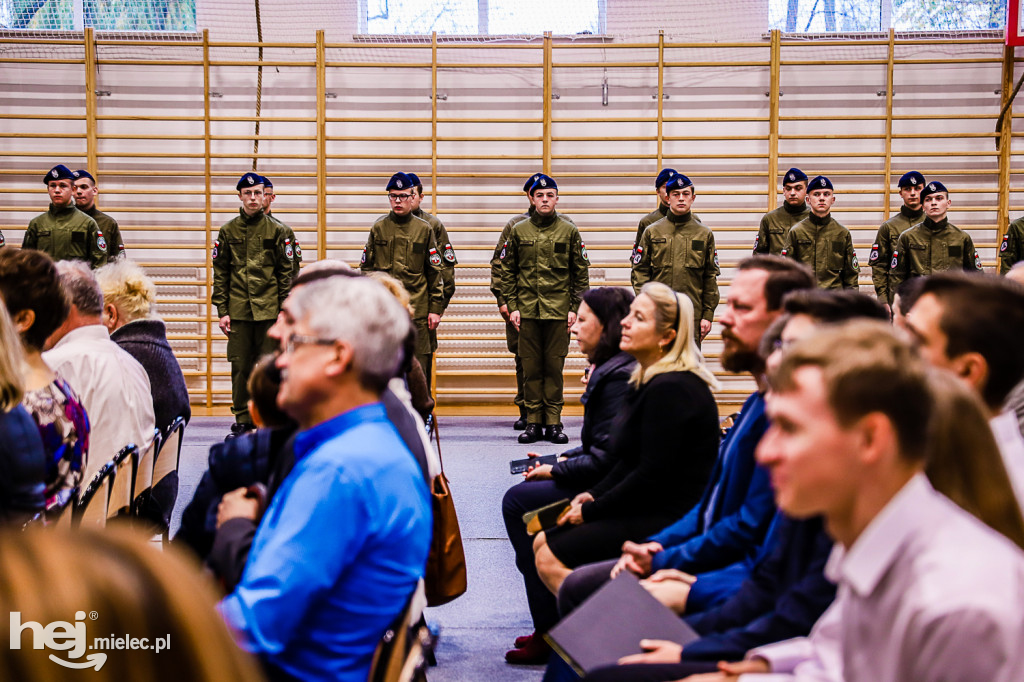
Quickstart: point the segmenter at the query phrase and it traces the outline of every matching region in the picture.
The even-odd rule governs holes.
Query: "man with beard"
[[[721,443],[719,456],[701,500],[683,518],[641,543],[624,542],[622,558],[579,567],[565,580],[559,592],[559,610],[564,616],[612,577],[625,569],[643,578],[660,569],[673,568],[693,574],[724,568],[758,551],[776,511],[767,473],[755,464],[754,451],[768,425],[764,412],[765,366],[758,350],[763,334],[782,313],[782,298],[790,291],[814,288],[816,279],[809,268],[779,256],[755,256],[742,261],[728,293],[728,303],[721,317],[723,342],[722,365],[728,372],[750,372],[759,387],[745,402],[732,428]],[[694,583],[688,598],[688,609],[696,613],[715,601],[724,586],[711,579]]]

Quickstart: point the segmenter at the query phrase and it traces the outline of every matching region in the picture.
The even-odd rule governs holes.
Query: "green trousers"
[[[519,331],[510,323],[506,323],[506,334],[507,348],[514,356],[516,384],[517,391],[514,400],[514,404],[518,406],[520,411],[521,416],[525,416],[524,391],[524,380],[522,359],[519,354]]]
[[[227,358],[231,365],[232,395],[232,412],[235,416],[236,422],[248,424],[252,423],[248,408],[249,393],[247,383],[255,365],[262,356],[274,352],[277,346],[277,341],[267,337],[267,333],[275,320],[254,321],[232,320],[227,346]]]
[[[569,333],[566,320],[562,319],[547,320],[531,319],[521,319],[518,348],[522,362],[524,378],[524,399],[528,423],[544,425],[559,424],[563,403],[563,368],[569,345]]]

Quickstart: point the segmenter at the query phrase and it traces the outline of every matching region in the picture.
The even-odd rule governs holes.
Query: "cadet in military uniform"
[[[74,178],[73,183],[76,208],[95,220],[107,243],[108,260],[112,261],[124,255],[125,249],[118,224],[112,217],[98,210],[96,206],[96,198],[98,194],[98,187],[94,178],[87,170],[77,170],[72,172]]]
[[[916,171],[910,171],[900,178],[898,185],[903,204],[899,212],[881,225],[874,240],[869,258],[869,264],[872,269],[872,278],[877,297],[890,311],[896,287],[890,285],[890,264],[900,234],[923,220],[924,213],[922,207],[921,192],[926,182],[922,174]]]
[[[238,216],[220,227],[212,252],[214,277],[212,303],[216,306],[220,328],[228,336],[227,357],[231,364],[232,392],[232,410],[236,420],[230,435],[237,435],[254,428],[247,406],[248,399],[247,380],[260,356],[275,351],[275,340],[267,338],[267,332],[276,319],[282,303],[289,293],[293,268],[293,260],[286,244],[287,235],[282,225],[263,213],[263,177],[251,172],[243,175],[236,185],[242,205]]]
[[[781,253],[787,233],[792,226],[808,217],[810,210],[806,201],[808,177],[801,169],[793,167],[789,169],[783,179],[783,204],[762,217],[753,248],[753,254],[777,255]]]
[[[413,183],[413,197],[411,201],[413,206],[412,215],[428,222],[432,229],[438,249],[442,256],[442,266],[441,271],[444,309],[446,310],[455,292],[455,266],[458,262],[447,231],[443,223],[435,216],[425,211],[420,208],[423,198],[423,187],[419,176],[414,173],[405,173]],[[432,342],[436,347],[436,329],[431,331]]]
[[[658,207],[653,211],[642,218],[639,222],[630,257],[632,264],[632,259],[635,254],[644,232],[648,227],[662,219],[667,215],[669,208],[667,201],[667,196],[664,186],[671,178],[677,175],[677,170],[665,167],[661,170],[655,180],[655,192],[659,201]]]
[[[37,249],[46,253],[56,260],[81,260],[86,262],[94,269],[106,264],[108,260],[108,244],[96,221],[84,213],[75,208],[73,196],[73,174],[66,166],[59,164],[51,169],[44,178],[51,201],[48,211],[30,220],[21,248]]]
[[[495,297],[499,312],[505,322],[507,347],[514,357],[517,392],[513,403],[519,408],[519,418],[513,423],[513,428],[518,431],[524,431],[527,425],[527,414],[525,406],[523,390],[523,372],[522,361],[518,351],[519,331],[509,320],[509,313],[507,304],[501,292],[501,260],[500,255],[513,225],[522,220],[530,218],[535,210],[531,202],[528,210],[509,219],[502,231],[491,258],[490,265],[490,290]],[[526,180],[523,190],[529,200],[529,191],[533,184],[539,180],[542,174],[537,173]]]
[[[415,353],[426,375],[428,386],[430,382],[432,355],[436,347],[436,337],[431,336],[430,331],[435,330],[444,311],[443,289],[441,273],[443,259],[440,253],[430,224],[412,214],[414,188],[407,174],[400,172],[391,176],[386,188],[392,209],[388,214],[377,219],[371,228],[360,262],[361,271],[384,271],[399,280],[410,294],[413,317],[417,332]]]
[[[261,176],[263,183],[263,208],[264,214],[277,222],[284,228],[286,236],[285,247],[286,256],[292,258],[292,280],[300,273],[302,257],[301,247],[293,230],[277,216],[272,214],[272,204],[276,199],[273,182],[266,176]]]
[[[925,217],[923,221],[903,232],[899,237],[891,262],[890,286],[894,289],[908,279],[945,270],[982,271],[982,264],[969,235],[948,221],[947,214],[951,202],[947,189],[940,181],[930,181],[920,193]]]
[[[1010,271],[1014,264],[1024,260],[1024,216],[1010,223],[999,246],[1000,274],[1004,275]]]
[[[519,350],[524,370],[524,397],[527,414],[527,428],[519,437],[519,443],[533,443],[543,438],[557,444],[568,443],[560,419],[563,402],[563,369],[569,343],[569,328],[574,322],[582,294],[589,286],[589,262],[585,246],[576,226],[557,213],[558,193],[555,180],[543,174],[530,189],[531,201],[535,210],[532,216],[513,225],[499,255],[502,264],[501,292],[508,307],[510,321],[519,331]]]
[[[712,231],[692,216],[691,208],[695,198],[695,188],[687,175],[677,174],[664,184],[667,191],[669,210],[666,216],[646,229],[634,253],[631,280],[634,289],[637,293],[648,280],[660,282],[689,297],[694,309],[694,335],[698,345],[710,330],[715,310],[720,298],[717,277],[720,273],[714,235]]]
[[[827,177],[818,175],[808,184],[810,215],[792,227],[787,234],[781,255],[798,261],[810,267],[815,273],[819,288],[830,289],[841,288],[858,289],[859,262],[853,246],[851,232],[830,215],[830,210],[835,201],[835,196],[832,183]]]

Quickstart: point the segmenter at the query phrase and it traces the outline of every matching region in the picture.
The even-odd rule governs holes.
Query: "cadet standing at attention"
[[[299,274],[302,260],[301,248],[293,230],[278,217],[272,214],[272,203],[277,199],[271,179],[265,176],[261,176],[263,183],[263,208],[264,214],[281,225],[285,229],[286,241],[286,257],[292,258],[292,280]]]
[[[230,437],[255,429],[247,405],[249,398],[247,382],[254,366],[261,356],[276,350],[276,341],[267,338],[267,332],[273,324],[290,289],[293,262],[286,250],[286,232],[280,223],[263,213],[263,177],[251,172],[243,175],[236,185],[242,205],[238,215],[220,228],[212,253],[214,277],[212,303],[216,306],[220,328],[228,337],[227,358],[231,364],[232,392],[232,411],[237,422],[231,426]]]
[[[925,181],[923,175],[915,170],[903,175],[900,179],[898,185],[903,204],[899,212],[881,225],[875,238],[869,258],[869,264],[872,269],[872,278],[877,297],[891,313],[891,307],[896,288],[890,285],[891,258],[895,251],[900,234],[922,221],[924,214],[922,207],[921,194]]]
[[[783,204],[762,217],[753,248],[753,254],[777,255],[781,253],[787,233],[792,226],[806,218],[811,213],[806,201],[808,177],[801,169],[793,167],[789,169],[783,179]]]
[[[74,178],[73,183],[76,208],[95,220],[107,243],[108,260],[112,261],[124,255],[125,249],[118,224],[112,217],[98,210],[96,206],[96,198],[98,194],[98,186],[93,176],[86,170],[77,170],[72,172]]]
[[[377,219],[371,228],[360,262],[361,271],[384,271],[399,280],[410,294],[413,318],[417,333],[415,353],[430,386],[432,354],[436,348],[436,338],[429,333],[436,329],[444,310],[444,305],[441,273],[443,259],[438,250],[431,226],[424,220],[413,215],[413,184],[407,174],[399,171],[391,177],[386,188],[391,207],[388,214]]]
[[[502,265],[501,292],[508,308],[510,321],[519,331],[519,350],[524,370],[524,397],[527,414],[527,428],[519,437],[519,443],[532,443],[542,439],[558,444],[568,443],[560,419],[563,402],[563,369],[569,343],[569,329],[575,321],[582,294],[589,288],[589,262],[585,246],[576,225],[557,214],[558,192],[555,180],[543,174],[530,189],[531,201],[535,210],[532,216],[513,225],[499,255]]]
[[[687,175],[677,174],[664,184],[667,194],[669,210],[666,216],[646,229],[634,253],[631,280],[634,289],[637,293],[648,280],[660,282],[689,297],[694,309],[694,334],[698,347],[711,328],[714,313],[720,299],[717,277],[720,273],[714,234],[691,215],[691,208],[695,198],[695,188]]]
[[[901,234],[891,260],[890,286],[894,290],[907,279],[946,270],[982,271],[982,263],[968,234],[948,221],[947,213],[951,202],[947,189],[941,182],[931,181],[924,186],[921,195],[925,219]]]
[[[530,218],[535,210],[531,202],[526,212],[513,216],[504,226],[492,255],[490,263],[490,290],[495,297],[499,312],[505,322],[507,349],[514,355],[516,383],[517,390],[514,403],[519,408],[519,418],[513,423],[513,428],[518,431],[525,430],[527,423],[527,415],[524,401],[523,386],[523,372],[522,361],[518,351],[519,331],[509,320],[509,314],[508,307],[501,292],[501,257],[502,249],[508,238],[509,233],[513,225],[522,220]],[[526,180],[523,189],[529,201],[529,191],[531,186],[540,179],[542,174],[537,173]]]
[[[1010,223],[999,246],[1000,274],[1005,275],[1018,262],[1024,260],[1024,216]],[[0,237],[0,244],[2,244],[2,237]]]
[[[55,260],[83,260],[93,269],[100,267],[108,262],[108,245],[95,220],[75,208],[73,194],[74,175],[66,166],[59,164],[51,169],[43,178],[50,198],[50,205],[48,211],[35,217],[30,221],[23,239],[22,248],[36,249],[45,252]]]
[[[455,292],[455,267],[457,259],[445,226],[437,217],[425,211],[420,208],[423,198],[423,187],[419,176],[414,173],[406,173],[413,184],[412,215],[426,221],[431,226],[438,249],[442,256],[441,274],[443,285],[443,305],[446,310]],[[436,329],[431,331],[433,345],[436,346]]]
[[[667,201],[667,195],[664,187],[665,183],[677,175],[677,170],[666,167],[660,171],[655,181],[655,192],[658,198],[659,204],[656,209],[641,219],[639,222],[630,257],[632,263],[632,257],[636,254],[636,250],[647,227],[657,222],[666,216],[669,209]]]
[[[819,288],[830,289],[843,288],[858,289],[859,262],[853,247],[851,232],[831,216],[830,210],[835,201],[833,185],[827,177],[818,175],[808,184],[808,202],[810,206],[810,215],[792,227],[787,234],[781,255],[798,261],[810,267],[815,273]]]

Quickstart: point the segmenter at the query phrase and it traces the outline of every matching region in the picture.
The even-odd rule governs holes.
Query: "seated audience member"
[[[281,379],[279,370],[275,367],[276,357],[268,354],[258,362],[249,378],[248,389],[250,397],[248,408],[256,430],[210,446],[209,467],[200,480],[192,500],[184,509],[175,542],[187,545],[202,559],[206,559],[212,547],[217,529],[217,508],[223,495],[240,488],[247,488],[256,484],[268,485],[274,472],[279,479],[282,453],[291,451],[290,439],[297,429],[295,422],[277,406],[276,401]],[[214,572],[230,590],[237,582],[244,564],[244,558],[239,562],[220,564],[214,568],[230,565],[237,568],[224,576],[219,569]],[[235,524],[244,533],[251,529],[252,523]],[[259,499],[249,494],[247,498],[253,507],[258,507]],[[252,533],[248,531],[249,542],[244,543],[244,551],[247,555]]]
[[[92,271],[83,263],[76,261],[61,261],[56,266],[70,302],[70,310],[66,320],[49,338],[43,360],[77,392],[90,418],[91,426],[89,445],[90,458],[85,472],[85,482],[90,481],[99,468],[130,442],[144,449],[153,438],[154,422],[152,393],[149,380],[143,367],[131,356],[110,340],[108,330],[102,325],[103,298]]]
[[[602,479],[572,499],[571,508],[559,519],[557,527],[537,534],[534,544],[536,566],[543,582],[554,594],[574,567],[615,556],[624,541],[641,539],[676,519],[697,502],[713,467],[719,439],[717,408],[710,389],[718,385],[694,342],[692,302],[661,283],[647,282],[630,307],[630,314],[622,320],[621,348],[638,360],[630,381],[634,387],[612,432],[609,451],[616,463]]]
[[[892,308],[892,322],[895,327],[906,331],[906,327],[905,320],[907,315],[912,308],[920,294],[921,289],[924,283],[924,278],[916,277],[902,282],[895,291]]]
[[[722,366],[730,372],[749,372],[757,382],[759,390],[749,396],[721,446],[713,473],[698,504],[689,509],[687,514],[641,543],[625,542],[621,558],[578,568],[566,580],[559,594],[559,610],[564,616],[616,573],[626,569],[641,577],[669,568],[696,573],[718,570],[756,556],[775,511],[766,472],[755,465],[754,450],[768,424],[764,414],[764,360],[757,350],[767,329],[781,314],[784,294],[816,286],[812,271],[791,260],[775,256],[757,256],[741,261],[721,318],[723,343]],[[692,599],[693,611],[710,607],[740,586],[748,567],[705,578],[691,589],[687,582],[685,599]],[[660,587],[683,587],[682,581]]]
[[[46,253],[32,249],[0,248],[0,292],[21,339],[25,360],[24,391],[23,404],[37,425],[46,454],[45,503],[51,520],[55,520],[87,482],[82,480],[88,459],[90,427],[88,416],[77,395],[64,378],[55,374],[42,358],[42,350],[47,339],[66,319],[69,309],[68,300],[54,263]]]
[[[408,328],[408,315],[380,284],[363,279],[335,277],[296,288],[287,300],[284,312],[292,328],[277,362],[283,377],[277,403],[300,424],[295,441],[295,465],[272,499],[256,533],[241,583],[218,606],[243,648],[260,655],[273,677],[365,681],[378,640],[406,605],[424,571],[431,535],[431,510],[424,475],[387,416],[379,397],[401,361],[401,345]]]
[[[593,367],[581,400],[585,408],[580,445],[564,452],[556,464],[532,466],[525,475],[526,480],[506,491],[502,504],[502,512],[507,533],[516,555],[516,566],[523,575],[534,629],[531,635],[517,638],[515,648],[506,653],[506,660],[513,663],[543,663],[551,652],[542,636],[558,619],[556,600],[536,573],[532,540],[522,521],[523,514],[565,498],[572,498],[600,480],[614,464],[608,451],[612,425],[624,406],[635,361],[633,357],[619,348],[621,337],[621,320],[627,315],[634,296],[629,289],[614,287],[592,288],[584,293],[572,329],[579,347]]]
[[[1024,379],[1024,354],[1019,350],[1024,335],[1024,287],[997,276],[942,272],[924,279],[919,297],[906,318],[906,325],[919,344],[924,358],[933,365],[953,371],[979,394],[989,410],[989,422],[1001,451],[1006,469],[1014,486],[1018,501],[1024,501],[1024,441],[1014,412],[1003,408],[1011,389]]]
[[[20,648],[5,646],[0,654],[0,675],[5,679],[42,680],[69,680],[84,676],[97,681],[144,680],[151,682],[221,682],[234,679],[258,682],[263,679],[258,664],[233,644],[229,632],[215,612],[216,598],[210,582],[200,575],[199,566],[175,551],[157,552],[143,539],[120,529],[89,530],[84,528],[69,533],[58,530],[32,533],[5,532],[0,540],[5,551],[0,554],[0,574],[5,588],[0,589],[0,609],[21,619]],[[55,636],[64,651],[42,648],[43,633],[34,634],[32,623],[46,625],[71,622]],[[116,640],[130,638],[149,643],[148,649],[115,647]],[[57,657],[81,667],[94,667],[92,671],[66,670],[50,660]],[[110,651],[92,650],[94,642],[108,638]],[[8,637],[20,636],[12,630]]]
[[[772,390],[768,407],[773,423],[758,450],[759,461],[771,470],[779,509],[799,518],[821,513],[836,543],[826,571],[838,583],[838,598],[806,639],[789,640],[750,651],[745,662],[721,665],[721,674],[692,679],[711,680],[760,679],[751,673],[776,673],[768,679],[808,679],[858,682],[1016,680],[1024,663],[1019,645],[1024,629],[1017,602],[1006,597],[1017,592],[1024,577],[1024,555],[1016,545],[935,491],[923,473],[939,420],[978,419],[961,400],[952,414],[943,414],[943,400],[936,398],[936,382],[914,350],[877,322],[854,322],[835,329],[826,329],[792,346],[771,378]],[[983,478],[991,471],[980,460],[975,469]],[[975,447],[961,442],[960,456]],[[1002,499],[1011,496],[1003,479]],[[988,483],[998,488],[998,477]]]
[[[155,316],[156,292],[155,285],[139,266],[123,258],[96,270],[96,278],[102,292],[104,304],[102,318],[112,340],[141,364],[148,375],[153,393],[153,404],[156,426],[165,435],[175,418],[182,415],[187,423],[191,415],[188,392],[183,374],[168,342],[165,324]]]
[[[24,359],[20,340],[6,311],[0,307],[0,525],[22,525],[44,510],[45,501],[46,454],[37,428],[27,410],[22,406]]]

